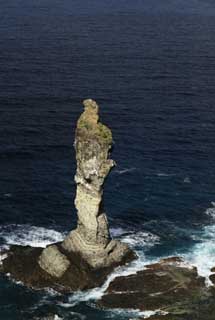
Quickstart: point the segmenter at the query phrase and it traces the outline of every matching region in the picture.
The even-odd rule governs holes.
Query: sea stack
[[[77,211],[77,226],[75,230],[71,231],[63,241],[49,245],[45,248],[35,248],[28,246],[14,245],[6,253],[6,258],[2,261],[1,272],[8,274],[13,278],[24,283],[29,287],[38,288],[50,287],[62,292],[68,292],[93,288],[102,285],[107,277],[113,270],[117,266],[126,264],[136,258],[136,254],[125,244],[115,240],[111,239],[106,215],[104,212],[102,201],[104,181],[115,164],[109,157],[112,146],[112,134],[110,129],[99,121],[99,107],[95,101],[88,99],[83,102],[84,106],[84,111],[81,115],[77,123],[74,146],[76,153],[77,168],[75,176],[75,180],[77,187],[76,191],[75,204]]]
[[[112,240],[110,237],[108,223],[106,215],[104,211],[102,200],[103,192],[103,186],[105,179],[115,164],[109,157],[112,146],[112,134],[110,129],[99,121],[99,107],[95,101],[88,99],[83,102],[84,110],[79,119],[77,125],[74,144],[76,152],[77,169],[75,179],[77,186],[75,205],[77,209],[78,219],[77,229],[71,232],[62,244],[65,250],[79,252],[83,257],[93,268],[97,268],[109,266],[115,263],[120,263],[130,250],[128,246],[118,241]]]
[[[46,248],[42,253],[39,259],[39,263],[40,267],[50,274],[61,277],[68,268],[70,263],[67,258],[67,253],[78,253],[86,263],[94,269],[100,269],[119,265],[124,263],[134,255],[130,248],[125,244],[115,240],[111,239],[108,224],[107,217],[104,211],[102,200],[103,192],[103,186],[105,179],[115,164],[109,157],[113,142],[111,130],[99,121],[99,108],[96,102],[90,99],[83,101],[84,110],[77,123],[74,146],[76,153],[77,168],[75,177],[75,181],[77,185],[75,203],[78,219],[77,224],[77,228],[70,233],[62,243],[60,249],[54,245]],[[54,262],[56,267],[52,267]]]

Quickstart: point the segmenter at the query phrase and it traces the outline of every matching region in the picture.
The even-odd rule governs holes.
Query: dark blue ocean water
[[[133,268],[163,256],[181,254],[189,261],[198,266],[201,274],[207,275],[210,267],[215,265],[215,210],[213,202],[215,197],[215,7],[212,1],[185,0],[171,1],[152,1],[56,0],[8,0],[0,3],[0,207],[0,242],[2,246],[11,243],[29,244],[38,246],[59,240],[76,225],[76,217],[74,205],[75,185],[73,179],[75,172],[75,157],[73,146],[75,123],[82,110],[81,101],[85,98],[94,98],[100,104],[102,120],[112,129],[115,143],[112,158],[118,163],[110,175],[105,186],[105,205],[113,235],[129,243],[139,252],[140,260]],[[124,313],[98,310],[90,297],[98,295],[98,290],[88,295],[58,296],[51,292],[34,292],[1,276],[0,281],[0,320],[32,319],[36,315],[42,315],[51,312],[65,319],[127,319],[132,316]]]

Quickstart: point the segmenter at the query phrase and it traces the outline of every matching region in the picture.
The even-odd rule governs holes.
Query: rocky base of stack
[[[66,251],[71,252],[75,252],[81,255],[86,262],[94,269],[104,268],[102,267],[108,268],[114,265],[121,265],[127,256],[135,256],[131,249],[125,244],[119,241],[113,239],[106,245],[94,245],[91,243],[86,243],[81,237],[80,233],[76,230],[71,232],[67,238],[63,241],[62,246]]]
[[[113,280],[102,297],[97,303],[97,306],[103,309],[134,309],[147,312],[149,320],[214,320],[215,310],[215,288],[212,284],[208,286],[203,277],[199,276],[196,268],[187,264],[180,257],[174,257],[157,261],[159,262],[146,266],[143,270],[131,275],[118,277]],[[22,282],[28,286],[40,289],[49,287],[63,293],[79,290],[84,290],[96,287],[102,285],[108,274],[112,271],[113,267],[94,270],[77,253],[71,252],[64,252],[61,242],[47,247],[48,257],[53,257],[46,266],[54,272],[55,258],[59,259],[64,267],[67,267],[62,276],[51,276],[42,269],[38,262],[43,256],[41,256],[42,252],[47,252],[41,248],[37,248],[17,246],[12,246],[8,253],[8,257],[3,261],[1,272],[10,273],[13,278]],[[134,256],[126,256],[127,261],[133,260]],[[130,318],[135,320],[145,319],[141,317]],[[45,317],[34,318],[37,319],[50,319]],[[215,268],[211,270],[213,278]]]
[[[112,260],[113,262],[105,267],[93,269],[80,254],[72,251],[68,252],[63,248],[62,243],[56,243],[45,248],[35,248],[28,246],[19,246],[15,245],[11,246],[9,251],[6,252],[7,256],[2,262],[1,271],[3,273],[8,274],[17,281],[20,281],[28,287],[39,289],[50,288],[63,293],[72,292],[79,290],[85,290],[97,287],[102,285],[106,279],[108,275],[112,272],[115,267],[128,263],[136,258],[135,254],[130,249],[125,253],[120,262]]]

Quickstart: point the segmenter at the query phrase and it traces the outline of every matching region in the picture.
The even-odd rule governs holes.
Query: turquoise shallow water
[[[118,163],[105,184],[105,206],[110,222],[112,234],[133,246],[140,256],[139,261],[128,270],[117,270],[116,274],[133,272],[147,263],[167,255],[180,254],[187,260],[198,266],[200,273],[207,276],[211,266],[215,266],[214,233],[214,183],[215,179],[214,104],[215,99],[214,16],[215,10],[212,2],[193,1],[159,1],[120,1],[116,3],[111,1],[17,1],[0,2],[0,45],[0,120],[0,243],[2,248],[11,243],[26,244],[42,246],[61,239],[75,225],[76,217],[73,203],[75,192],[74,176],[75,164],[73,145],[75,123],[82,109],[81,102],[86,97],[96,98],[101,107],[102,120],[112,128],[115,143],[112,157]],[[52,312],[65,319],[129,319],[133,314],[100,310],[95,307],[95,299],[101,295],[105,287],[86,294],[78,293],[73,296],[57,296],[52,292],[34,292],[4,277],[0,278],[0,320],[31,319],[35,316]]]

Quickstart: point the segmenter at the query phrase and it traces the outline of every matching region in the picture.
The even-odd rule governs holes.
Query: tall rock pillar
[[[72,231],[68,237],[63,241],[63,248],[69,251],[79,252],[88,263],[93,267],[108,266],[115,262],[119,262],[127,254],[130,249],[124,244],[117,241],[111,240],[109,232],[107,217],[103,210],[102,200],[103,190],[103,185],[106,177],[115,163],[109,157],[112,145],[112,134],[109,128],[99,121],[99,107],[95,101],[88,99],[83,102],[84,106],[84,111],[78,119],[74,144],[76,152],[77,169],[75,177],[75,181],[77,185],[75,204],[77,211],[78,221],[76,230]]]
[[[75,177],[75,181],[77,185],[75,203],[78,219],[76,229],[69,234],[62,243],[54,244],[45,248],[39,258],[38,262],[41,268],[54,277],[61,278],[66,272],[69,273],[73,264],[77,265],[77,261],[74,261],[74,253],[80,257],[80,261],[87,263],[92,270],[106,268],[112,269],[116,266],[124,264],[132,260],[136,257],[134,253],[127,245],[115,240],[111,239],[109,232],[108,222],[102,206],[103,186],[106,177],[115,163],[109,157],[112,145],[112,134],[109,128],[99,121],[99,107],[95,101],[88,99],[83,102],[84,106],[84,111],[81,115],[77,123],[74,146],[76,153],[77,168]]]

